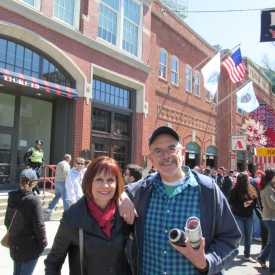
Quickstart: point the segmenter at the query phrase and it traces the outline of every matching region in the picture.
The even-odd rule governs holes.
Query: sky
[[[270,42],[260,42],[260,20],[261,12],[260,10],[268,8],[275,8],[275,0],[195,0],[182,0],[187,2],[188,11],[215,11],[260,9],[259,10],[247,11],[220,12],[197,13],[188,13],[188,17],[183,21],[211,45],[221,45],[223,49],[232,49],[241,43],[240,47],[242,55],[248,57],[256,63],[262,66],[262,55],[266,53],[271,61],[275,62],[275,46]]]

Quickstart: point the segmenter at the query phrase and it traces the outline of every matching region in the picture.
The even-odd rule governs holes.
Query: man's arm
[[[29,167],[27,166],[30,166],[29,157],[32,155],[33,151],[31,147],[24,155],[23,158],[25,164],[27,168],[31,168]]]

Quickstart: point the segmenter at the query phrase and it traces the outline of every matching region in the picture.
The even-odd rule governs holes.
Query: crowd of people
[[[213,168],[207,167],[203,169],[199,167],[192,169],[184,165],[185,149],[177,132],[166,126],[161,126],[153,131],[148,140],[149,153],[148,158],[152,164],[150,172],[144,177],[142,168],[135,164],[127,165],[123,174],[117,162],[113,159],[106,156],[98,157],[90,161],[80,157],[75,160],[74,167],[70,168],[71,157],[68,153],[56,167],[55,196],[45,212],[50,214],[54,209],[58,200],[63,198],[64,212],[52,248],[45,261],[45,275],[60,274],[65,259],[68,254],[70,274],[89,274],[144,275],[167,274],[179,275],[184,274],[224,274],[224,269],[237,257],[240,242],[244,237],[244,261],[260,264],[262,268],[269,268],[270,274],[275,275],[275,172],[271,169],[256,172],[256,177],[252,179],[248,173],[228,170],[221,166],[217,171]],[[10,254],[14,262],[14,275],[31,275],[39,257],[47,243],[42,207],[37,196],[31,191],[37,184],[39,178],[30,165],[21,174],[20,189],[9,193],[8,205],[5,220],[7,229],[12,223]],[[251,258],[250,250],[254,219],[253,215],[254,211],[259,221],[261,232],[262,250],[256,259]],[[185,237],[180,246],[171,241],[168,234],[175,228],[185,232]],[[41,147],[34,150],[38,155],[32,160],[42,160]],[[269,258],[269,267],[265,264]]]
[[[193,169],[212,178],[228,200],[232,212],[244,239],[244,261],[254,263],[258,262],[263,269],[269,269],[271,275],[275,275],[275,171],[273,168],[269,168],[264,171],[260,170],[255,171],[254,178],[249,171],[228,170],[221,166],[217,171],[213,168],[207,167],[204,169],[197,166]],[[250,257],[250,249],[252,240],[259,241],[262,243],[260,254],[254,259]],[[269,258],[269,267],[265,264]]]

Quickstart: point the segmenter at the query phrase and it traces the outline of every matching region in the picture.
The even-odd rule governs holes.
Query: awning
[[[270,157],[264,156],[266,157],[260,156],[252,156],[252,161],[253,163],[268,164],[275,163],[275,157]]]
[[[75,89],[57,84],[45,81],[45,80],[38,79],[34,77],[30,77],[22,74],[20,73],[13,72],[6,69],[0,68],[0,79],[10,82],[40,90],[60,96],[63,96],[68,98],[77,99],[78,97],[78,93]]]

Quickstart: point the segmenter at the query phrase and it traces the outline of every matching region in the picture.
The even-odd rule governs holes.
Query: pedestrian
[[[47,245],[47,241],[42,207],[40,199],[32,193],[32,188],[37,184],[38,180],[36,173],[30,169],[24,169],[20,175],[20,190],[8,192],[8,204],[5,217],[5,226],[8,228],[13,217],[14,216],[11,228],[10,241],[10,255],[13,261],[14,271],[14,275],[20,274],[21,275],[31,275],[37,263],[39,256],[43,253],[44,249]],[[15,217],[14,214],[17,209]]]
[[[150,152],[148,157],[158,172],[150,174],[139,182],[129,184],[125,188],[137,211],[139,217],[135,221],[133,236],[133,244],[131,252],[131,257],[133,264],[134,275],[163,274],[187,274],[192,275],[200,273],[207,274],[224,274],[224,269],[237,255],[241,234],[225,197],[211,178],[196,172],[186,166],[182,166],[185,154],[185,149],[182,145],[179,135],[171,127],[161,126],[154,131],[149,139],[149,148]],[[178,228],[183,230],[188,217],[199,217],[203,236],[198,251],[192,248],[189,241],[185,241],[186,248],[169,243],[169,233],[171,229]],[[132,222],[135,213],[123,206],[124,201],[128,201],[124,193],[121,199],[120,212],[127,222]]]
[[[216,182],[220,189],[222,188],[222,185],[224,180],[223,176],[223,172],[225,169],[222,165],[218,170],[216,180]]]
[[[70,274],[97,275],[107,275],[111,274],[118,275],[131,275],[125,251],[126,244],[131,228],[120,216],[116,206],[115,200],[119,198],[124,189],[124,185],[119,166],[115,160],[105,156],[101,156],[93,160],[89,166],[84,176],[82,185],[84,196],[73,205],[64,213],[54,240],[52,248],[45,261],[45,275],[61,274],[61,268],[68,253],[69,257]],[[84,241],[83,248],[80,244],[81,237]],[[81,228],[83,236],[78,235]],[[81,252],[84,252],[80,261]]]
[[[85,160],[85,164],[83,170],[83,176],[87,170],[88,167],[91,162],[91,160],[87,160],[89,159]]]
[[[70,202],[70,204],[73,204],[77,202],[83,195],[82,186],[81,188],[83,176],[83,170],[85,163],[85,159],[81,157],[76,158],[75,166],[70,171],[67,177],[66,178],[65,184],[67,192]]]
[[[143,168],[135,164],[128,164],[126,167],[124,174],[123,173],[125,184],[128,184],[132,182],[135,182],[141,179],[142,177]]]
[[[263,207],[263,221],[266,226],[268,230],[269,238],[268,236],[269,241],[265,248],[261,252],[259,256],[256,259],[261,265],[263,268],[267,268],[265,262],[269,257],[269,271],[271,275],[275,275],[275,173],[274,169],[269,168],[265,170],[265,174],[262,178],[260,185],[260,192],[261,200]]]
[[[35,147],[33,147],[29,148],[27,152],[24,155],[23,159],[26,166],[26,168],[30,168],[34,170],[36,172],[38,181],[41,175],[41,171],[44,166],[44,152],[42,149],[43,141],[39,139],[35,141]],[[36,194],[40,194],[40,191],[38,185],[36,185],[32,191],[38,193]]]
[[[223,172],[223,181],[222,185],[221,190],[226,198],[228,198],[232,187],[232,180],[227,169],[224,169]]]
[[[54,184],[55,186],[55,195],[53,199],[46,210],[44,211],[47,213],[51,213],[58,202],[60,198],[62,198],[64,211],[68,209],[70,201],[67,192],[65,184],[66,179],[70,171],[70,169],[71,155],[67,154],[65,154],[64,159],[56,165],[55,180]]]
[[[155,173],[156,172],[154,168],[154,166],[152,166],[148,173],[150,174],[151,173]]]
[[[258,212],[259,211],[259,207],[257,203],[257,193],[254,187],[250,183],[248,174],[242,172],[238,174],[237,179],[235,186],[231,190],[229,196],[229,203],[232,207],[232,211],[240,229],[242,233],[242,238],[244,238],[244,261],[255,263],[256,261],[250,257],[251,240],[253,225],[253,208]]]

